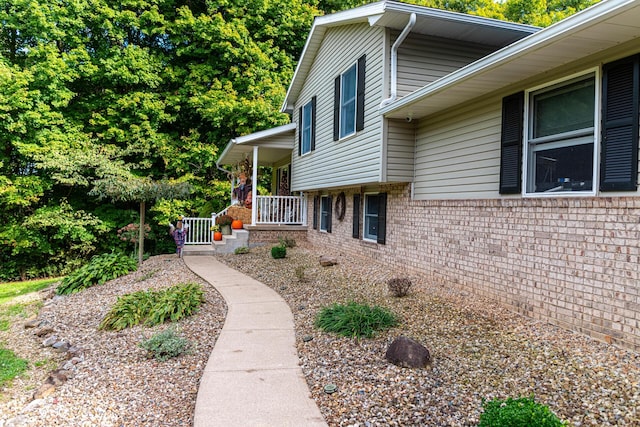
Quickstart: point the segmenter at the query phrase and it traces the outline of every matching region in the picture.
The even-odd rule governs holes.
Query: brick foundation
[[[309,227],[308,240],[315,245],[329,245],[346,254],[364,255],[439,282],[494,299],[502,305],[529,317],[587,334],[597,339],[640,351],[640,197],[592,198],[510,198],[490,200],[456,200],[420,201],[410,200],[408,185],[391,185],[380,189],[388,193],[386,246],[352,238],[353,191],[346,191],[347,211],[343,222],[332,219],[332,233],[320,232]],[[313,213],[313,197],[309,197],[309,214]]]

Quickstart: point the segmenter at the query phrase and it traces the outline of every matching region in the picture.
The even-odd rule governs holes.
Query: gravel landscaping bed
[[[441,286],[433,286],[417,277],[410,277],[414,283],[407,296],[397,299],[388,291],[387,280],[406,275],[362,259],[352,259],[330,252],[323,253],[296,247],[288,250],[287,259],[271,260],[268,248],[253,248],[250,254],[219,256],[222,261],[272,287],[288,302],[293,312],[297,336],[297,345],[302,367],[312,394],[328,423],[333,426],[471,426],[477,425],[481,411],[482,399],[503,398],[535,395],[537,401],[548,405],[559,416],[577,426],[640,426],[640,355],[542,323],[529,320],[499,307],[495,303]],[[400,316],[401,325],[372,339],[354,340],[318,331],[313,325],[316,315],[323,306],[350,301],[383,306]],[[385,361],[385,352],[390,342],[401,334],[424,344],[430,351],[433,362],[428,369],[402,369]],[[323,268],[318,261],[319,254],[337,257],[338,265]],[[324,386],[330,383],[337,385],[337,393],[324,394]],[[311,341],[302,340],[307,335],[314,337]]]
[[[323,252],[305,245],[289,249],[286,259],[272,260],[268,247],[255,248],[245,255],[218,255],[218,259],[275,289],[289,304],[294,315],[299,356],[312,395],[330,426],[476,426],[481,412],[482,399],[503,398],[535,395],[536,400],[549,406],[558,416],[576,426],[640,426],[640,355],[516,315],[491,302],[446,287],[435,286],[418,277],[410,277],[414,284],[405,298],[394,298],[387,289],[387,280],[405,275],[379,264]],[[49,395],[33,400],[34,391],[46,380],[48,373],[66,363],[66,356],[40,344],[45,337],[37,337],[20,322],[15,322],[10,331],[0,332],[0,340],[19,355],[40,364],[0,391],[0,426],[191,426],[199,379],[224,321],[226,306],[212,286],[204,285],[206,302],[196,315],[178,322],[181,335],[198,344],[191,353],[162,363],[148,358],[138,344],[144,338],[167,327],[163,325],[151,328],[140,326],[118,332],[98,331],[98,325],[119,295],[150,288],[159,289],[186,282],[204,283],[173,254],[151,258],[135,273],[70,296],[46,299],[38,317],[52,326],[54,333],[81,349],[69,379]],[[318,331],[313,325],[317,312],[327,305],[352,301],[383,306],[399,316],[401,324],[370,339],[356,340]],[[388,363],[384,356],[389,343],[401,334],[423,343],[431,352],[432,362],[427,369],[404,369]],[[320,254],[336,257],[339,264],[323,268],[318,261]],[[324,394],[324,386],[330,383],[337,385],[336,393]]]
[[[185,426],[192,425],[199,380],[224,322],[226,305],[215,289],[190,271],[176,255],[150,257],[137,272],[68,296],[58,296],[46,299],[38,317],[53,329],[53,334],[79,348],[78,360],[72,366],[68,381],[56,387],[51,394],[33,400],[33,395],[46,380],[49,372],[66,364],[68,357],[40,344],[46,336],[37,338],[31,329],[24,329],[24,322],[16,322],[10,331],[1,333],[0,339],[19,356],[33,362],[46,361],[45,366],[35,367],[26,375],[15,379],[12,386],[1,390],[0,407],[0,426]],[[201,283],[205,292],[205,302],[196,315],[179,321],[177,329],[181,335],[197,345],[189,353],[162,363],[147,357],[146,351],[138,346],[141,341],[169,326],[165,324],[153,327],[138,326],[117,332],[98,330],[98,326],[119,296],[151,288],[158,290],[185,283]]]

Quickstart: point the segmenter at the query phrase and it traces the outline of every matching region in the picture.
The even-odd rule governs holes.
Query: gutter
[[[396,100],[397,96],[397,50],[416,23],[416,13],[411,13],[409,21],[393,45],[391,51],[391,90],[390,97],[382,101],[379,108],[382,108]]]

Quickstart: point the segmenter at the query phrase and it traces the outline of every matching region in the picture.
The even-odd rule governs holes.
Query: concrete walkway
[[[269,287],[221,263],[211,256],[184,256],[185,263],[192,271],[214,286],[225,299],[228,309],[225,323],[206,366],[201,380],[197,397],[194,420],[194,427],[240,426],[244,427],[259,426],[327,426],[315,402],[311,399],[309,390],[299,365],[295,342],[295,333],[292,313],[285,301]]]

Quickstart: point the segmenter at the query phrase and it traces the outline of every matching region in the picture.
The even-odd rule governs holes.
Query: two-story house
[[[290,190],[307,195],[307,240],[348,254],[361,255],[428,277],[431,281],[461,288],[492,299],[523,314],[639,350],[640,346],[640,199],[638,191],[638,131],[640,80],[640,1],[607,0],[545,29],[385,1],[315,19],[282,109],[292,115],[292,125],[245,137],[249,144],[230,143],[225,152],[227,156],[251,145],[254,157],[275,138],[284,138],[291,152],[273,164],[287,169]]]

